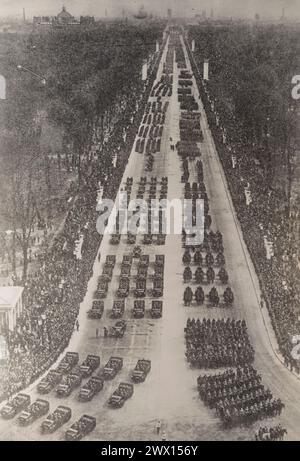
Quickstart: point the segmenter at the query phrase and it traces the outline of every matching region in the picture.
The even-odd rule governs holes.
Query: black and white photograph
[[[176,455],[201,456],[201,442],[298,442],[300,438],[300,0],[0,0],[0,442],[59,442],[76,441],[93,442],[99,456],[121,455],[131,459],[142,453],[140,442],[151,456]]]

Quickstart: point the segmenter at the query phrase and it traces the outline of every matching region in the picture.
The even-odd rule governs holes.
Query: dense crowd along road
[[[166,235],[162,232],[124,235],[119,227],[113,235],[104,234],[99,249],[94,241],[97,255],[90,272],[85,276],[89,279],[71,340],[63,354],[43,377],[1,408],[0,436],[2,440],[32,439],[67,440],[153,440],[162,438],[156,427],[160,420],[166,438],[172,440],[247,439],[262,438],[266,432],[272,438],[281,438],[286,428],[291,439],[297,439],[300,410],[295,403],[300,384],[277,359],[268,336],[272,329],[260,311],[254,272],[244,246],[200,97],[181,29],[173,26],[168,31],[157,72],[140,124],[136,129],[131,153],[115,197],[125,191],[128,199],[160,200],[177,198],[192,200],[193,208],[192,223],[195,223],[197,199],[203,202],[202,241],[191,244],[189,231]],[[83,197],[90,207],[96,207],[97,191],[89,190]],[[88,217],[88,228],[94,225],[92,212]],[[260,428],[267,422],[276,429]],[[89,251],[84,243],[82,252]],[[79,216],[84,207],[77,209]]]

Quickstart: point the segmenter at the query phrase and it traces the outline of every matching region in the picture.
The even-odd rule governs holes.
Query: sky
[[[283,6],[284,7],[286,16],[291,19],[300,19],[300,0],[0,0],[0,17],[14,16],[17,15],[22,16],[22,11],[24,6],[27,19],[31,19],[35,15],[56,15],[61,9],[64,4],[68,11],[75,16],[90,14],[99,17],[104,16],[106,8],[109,16],[121,16],[123,7],[128,15],[137,12],[142,4],[149,13],[158,14],[162,16],[166,15],[167,8],[172,8],[173,16],[192,16],[206,8],[208,15],[213,6],[215,15],[251,18],[257,13],[263,18],[280,18]]]

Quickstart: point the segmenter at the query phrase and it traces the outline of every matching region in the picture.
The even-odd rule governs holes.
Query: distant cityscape
[[[69,26],[77,26],[82,25],[86,26],[95,24],[96,21],[101,21],[106,20],[108,21],[121,19],[126,20],[149,20],[161,18],[170,20],[175,17],[171,8],[166,9],[165,14],[159,15],[149,14],[143,6],[134,13],[128,12],[123,8],[119,15],[111,15],[106,8],[103,16],[99,17],[84,15],[79,17],[73,16],[63,5],[61,10],[57,15],[46,15],[27,17],[24,7],[19,15],[0,17],[0,32],[6,32],[11,33],[23,30],[41,29],[58,28]],[[185,17],[188,22],[197,24],[202,22],[217,21],[249,21],[249,19],[226,16],[219,15],[212,7],[209,11],[204,8],[197,12],[193,9],[190,15]],[[293,23],[299,23],[300,21],[294,17],[286,15],[285,7],[278,11],[278,19],[276,20],[263,17],[258,13],[255,14],[251,21]]]

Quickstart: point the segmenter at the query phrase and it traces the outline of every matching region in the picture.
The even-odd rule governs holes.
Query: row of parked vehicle
[[[204,201],[208,201],[208,197],[205,185],[202,179],[201,181],[197,182],[193,182],[192,186],[189,182],[185,182],[184,189],[184,195],[185,199],[192,199],[194,200],[202,198]]]
[[[165,234],[161,232],[154,234],[148,233],[143,235],[142,244],[145,245],[164,245],[166,240],[166,234]],[[126,237],[126,242],[131,245],[135,244],[137,241],[137,234],[135,233],[128,233]],[[121,234],[119,233],[117,234],[113,234],[111,237],[110,243],[113,245],[118,245],[121,241]]]
[[[136,196],[137,199],[144,199],[146,193],[148,196],[148,200],[155,200],[158,198],[160,199],[158,200],[167,199],[168,185],[167,183],[162,183],[159,188],[157,183],[152,183],[148,189],[145,184],[139,184]],[[151,203],[148,204],[151,205]],[[159,192],[159,197],[158,195]]]
[[[133,318],[143,318],[146,314],[146,305],[145,300],[141,299],[136,299],[138,300],[134,300],[134,305],[132,311]],[[125,300],[114,300],[113,306],[111,314],[111,318],[119,319],[122,318],[125,312]],[[149,311],[150,316],[153,318],[158,318],[162,316],[162,309],[163,303],[159,300],[151,300],[151,308]],[[109,334],[109,336],[113,336],[122,337],[126,328],[126,325],[125,328],[121,328],[119,334]],[[113,327],[116,331],[116,327],[120,327],[124,325],[119,322]]]
[[[147,103],[149,104],[149,109],[147,113],[145,113],[142,123],[144,126],[147,125],[151,125],[151,123],[154,127],[158,126],[166,124],[165,123],[166,112],[168,107],[168,101],[167,101],[164,106],[163,111],[155,111],[151,113],[150,114],[151,107],[151,103]],[[142,137],[142,134],[141,136],[139,131],[139,136]]]
[[[133,253],[124,255],[122,260],[119,280],[119,284],[116,295],[119,299],[114,300],[110,318],[119,319],[124,315],[125,309],[125,299],[129,296],[131,289],[131,278],[133,263],[137,259],[137,264],[135,280],[135,286],[133,289],[133,293],[136,298],[145,298],[148,294],[155,298],[163,297],[164,279],[164,268],[165,260],[164,255],[156,255],[153,265],[153,271],[150,277],[152,285],[151,289],[147,291],[147,278],[149,277],[150,255],[142,254],[140,247],[135,247]],[[104,302],[103,298],[107,298],[108,284],[111,278],[107,279],[102,276],[99,279],[96,293],[92,303],[92,307],[88,311],[88,317],[92,319],[101,319],[104,311]],[[134,301],[133,316],[137,318],[145,316],[145,303],[142,303],[143,300],[139,299]],[[150,312],[151,318],[160,317],[162,312],[162,303],[154,300]],[[126,324],[123,323],[114,325],[111,336],[122,337],[126,329]],[[116,255],[107,255],[104,266],[113,269],[116,263]],[[111,270],[110,275],[113,275]],[[143,310],[143,315],[140,314]]]
[[[157,178],[151,178],[150,184],[147,184],[147,182],[140,182],[136,191],[135,195],[135,199],[146,199],[146,195],[149,208],[149,212],[151,209],[151,200],[157,200],[159,192],[159,199],[161,200],[167,198],[168,186],[168,182],[167,178],[162,178],[161,182],[157,182]],[[132,185],[126,184],[124,188],[124,192],[126,192],[126,197],[129,204],[132,195]],[[119,216],[117,216],[117,220],[119,220]],[[119,221],[116,222],[119,224]],[[126,202],[125,205],[126,207]],[[133,211],[135,210],[130,210]]]
[[[141,154],[145,153],[148,155],[157,153],[161,151],[161,138],[157,138],[153,139],[149,138],[147,140],[144,138],[138,138],[136,144],[135,150],[136,152]]]
[[[131,277],[133,264],[137,262],[136,269],[135,286],[133,290],[134,302],[132,313],[134,318],[139,319],[144,317],[146,313],[146,302],[145,298],[149,293],[147,289],[147,280],[151,263],[149,255],[142,254],[141,247],[135,246],[132,253],[123,255],[120,271],[119,284],[111,312],[111,318],[121,319],[125,313],[126,299],[131,291]],[[159,99],[148,104],[143,119],[143,125],[140,127],[136,144],[136,152],[148,154],[146,169],[152,171],[154,160],[153,154],[160,151],[162,134],[169,102],[163,102]],[[134,389],[133,383],[143,382],[151,369],[151,362],[147,360],[139,360],[131,374],[132,383],[128,382],[121,382],[109,398],[108,405],[113,408],[120,408],[133,395]],[[108,284],[111,280],[116,261],[116,255],[108,255],[104,264],[105,272],[99,280],[97,291],[91,308],[88,313],[91,318],[101,319],[104,309],[104,300],[107,296]],[[143,199],[148,194],[148,200],[155,200],[159,194],[159,199],[166,199],[168,190],[168,177],[162,178],[160,182],[156,177],[149,180],[146,176],[140,178],[136,198]],[[151,297],[156,298],[163,296],[164,255],[156,255],[153,267]],[[81,388],[78,398],[83,401],[92,399],[93,394],[101,391],[103,384],[101,372],[97,377],[92,376],[88,382]],[[102,372],[104,378],[113,379],[124,364],[119,357],[111,357]],[[163,302],[154,298],[151,302],[150,317],[155,318],[162,317]],[[165,235],[152,235],[150,233],[143,236],[143,244],[165,244]],[[124,189],[127,194],[127,201],[130,202],[133,186],[133,178],[127,178]],[[115,246],[121,242],[121,234],[117,232],[111,238],[110,243]],[[136,244],[136,235],[130,233],[126,236],[128,244]],[[121,337],[126,327],[126,322],[119,320],[119,333]],[[161,91],[160,82],[152,92]],[[113,335],[108,331],[108,336],[115,336],[115,327]]]
[[[150,261],[149,255],[141,254],[138,259],[137,270],[137,274],[135,282],[135,288],[133,289],[133,293],[136,298],[144,298],[147,294],[147,278]],[[129,255],[124,255],[121,270],[121,275],[119,281],[119,286],[116,294],[118,298],[127,298],[129,295],[131,286],[130,281],[131,268],[133,261],[133,256]],[[157,256],[163,256],[157,254],[154,265],[154,273],[152,279],[152,288],[149,293],[151,297],[158,298],[163,295],[163,280],[164,272],[163,268],[160,264],[160,260]],[[126,260],[126,272],[123,265],[125,256],[128,260],[128,264]]]
[[[102,310],[101,317],[103,313],[103,305],[100,301],[107,296],[109,285],[112,279],[115,266],[116,262],[116,255],[107,255],[102,271],[102,274],[98,278],[97,290],[96,291],[92,307],[92,308],[90,313],[92,317],[95,313],[96,317]]]
[[[148,178],[147,176],[143,176],[139,178],[138,184],[139,188],[145,188],[146,191],[147,185],[151,186],[150,187],[150,189],[155,188],[155,190],[159,184],[162,188],[167,186],[168,184],[168,177],[163,177],[160,179],[155,176]],[[133,179],[132,177],[128,177],[124,185],[124,190],[127,192],[127,196],[131,196],[132,189],[133,185]]]
[[[166,69],[166,64],[164,67],[164,72],[160,80],[154,87],[151,93],[152,98],[153,97],[171,97],[172,95],[173,75],[171,74],[166,73],[167,67]]]
[[[126,322],[122,320],[117,322],[114,326],[112,326],[108,332],[108,337],[123,337],[126,330]],[[122,318],[125,312],[125,300],[115,300],[112,309],[111,314],[111,318],[118,319]],[[143,318],[146,313],[146,307],[145,300],[139,299],[134,300],[134,306],[132,312],[134,318]],[[151,304],[150,315],[153,318],[158,318],[162,316],[162,301],[158,300],[152,300]],[[100,313],[94,309],[88,310],[89,318],[95,319],[99,319],[101,318],[104,306],[104,302]]]
[[[10,419],[19,414],[17,418],[18,423],[22,426],[27,426],[48,413],[50,408],[48,400],[38,399],[31,404],[31,400],[29,394],[20,393],[15,397],[1,409],[1,416],[6,419]],[[61,405],[56,408],[54,412],[48,415],[46,419],[41,424],[40,428],[42,433],[47,434],[53,433],[60,428],[70,420],[72,415],[71,408]],[[78,421],[74,422],[70,428],[65,432],[65,440],[79,440],[92,431],[96,426],[96,418],[85,415],[83,415]]]
[[[146,124],[146,123],[150,124],[155,122],[155,120],[154,116],[161,113],[166,114],[169,105],[168,101],[163,102],[160,96],[156,97],[153,97],[157,99],[152,101],[149,101],[146,106],[144,119],[143,118],[143,123]],[[159,83],[155,85],[158,87]],[[149,115],[153,116],[149,118]]]
[[[2,407],[0,413],[3,419],[11,419],[17,416],[18,423],[22,426],[26,426],[49,413],[50,409],[49,402],[40,398],[31,403],[30,395],[24,393],[20,393]],[[103,389],[104,380],[113,379],[123,367],[123,359],[119,357],[111,357],[105,366],[100,376],[92,376],[89,380],[80,390],[78,396],[78,400],[85,402],[90,400]],[[71,419],[72,412],[70,408],[60,404],[53,413],[50,413],[41,425],[41,429],[42,433],[52,433],[61,427]],[[78,440],[95,428],[96,418],[84,415],[67,430],[66,435],[66,440]],[[125,402],[129,398],[133,395],[133,384],[121,382],[108,400],[108,405],[114,408],[120,408]],[[133,383],[139,383],[144,382],[151,369],[151,360],[139,359],[136,364],[130,375],[131,379]],[[66,354],[62,362],[69,365],[74,363],[74,358],[78,354],[70,352]],[[42,382],[51,381],[53,377],[52,369]],[[39,392],[44,393],[46,388],[42,385],[37,387]],[[87,430],[81,427],[83,422],[87,423]]]
[[[159,97],[156,101],[152,101],[147,104],[142,123],[139,129],[138,136],[135,147],[135,151],[141,154],[145,153],[149,157],[147,160],[146,171],[152,171],[154,159],[151,155],[161,151],[161,141],[166,118],[166,114],[169,104],[168,100],[163,103]]]
[[[142,243],[145,245],[157,244],[155,245],[165,245],[166,235],[161,231],[164,229],[163,222],[163,210],[164,204],[163,200],[167,199],[168,191],[168,177],[163,177],[160,181],[156,177],[152,177],[149,184],[147,177],[141,177],[138,186],[135,199],[138,200],[146,200],[147,204],[147,208],[144,212],[148,220],[148,233],[143,233],[143,239]],[[117,245],[121,242],[121,232],[122,222],[120,222],[120,217],[118,214],[116,219],[117,225],[117,232],[111,236],[110,244]],[[162,230],[156,233],[151,233],[152,229],[152,218],[153,213],[157,214],[157,199],[160,203],[159,204],[160,209],[159,212],[160,228]],[[127,232],[126,237],[127,244],[136,244],[138,231],[142,220],[138,219],[134,223],[136,227],[136,232]],[[133,188],[132,178],[128,178],[122,191],[126,192],[127,206],[130,202]],[[137,205],[136,210],[132,209],[130,211],[134,214],[138,212],[141,205]],[[106,268],[106,272],[110,271]],[[147,193],[147,199],[145,196]]]
[[[132,383],[121,382],[108,401],[108,406],[115,408],[121,408],[128,399],[132,396],[134,391],[134,387]],[[151,369],[151,361],[149,360],[139,359],[131,375],[131,378],[134,383],[139,383],[144,382]]]
[[[141,138],[145,138],[150,137],[148,138],[152,139],[160,137],[161,139],[163,130],[163,125],[155,125],[157,126],[151,125],[152,126],[146,125],[141,125],[139,131],[138,136]],[[151,117],[151,115],[148,116]]]

